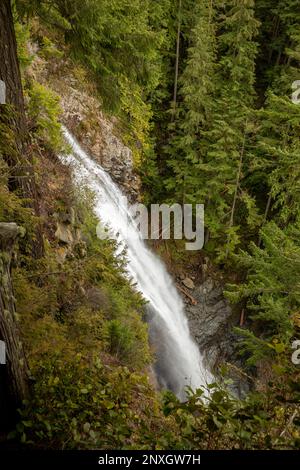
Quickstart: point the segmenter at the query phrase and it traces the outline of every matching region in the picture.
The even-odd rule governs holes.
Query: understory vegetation
[[[19,422],[9,437],[33,448],[96,449],[292,449],[300,447],[300,366],[292,362],[292,342],[300,338],[300,191],[300,106],[291,101],[293,81],[300,80],[300,4],[294,0],[177,0],[15,0],[13,4],[28,129],[25,165],[16,147],[14,131],[10,125],[14,109],[1,109],[0,130],[0,221],[15,222],[22,228],[12,274],[15,292],[17,317],[29,367],[30,397],[19,410]],[[239,338],[237,348],[252,389],[246,397],[238,398],[231,394],[227,368],[218,371],[216,383],[210,385],[207,399],[204,390],[189,391],[189,398],[183,404],[170,392],[157,392],[151,368],[155,355],[149,345],[147,324],[144,319],[144,301],[125,274],[126,253],[116,256],[115,243],[95,237],[97,221],[93,211],[93,196],[72,183],[69,169],[61,164],[58,155],[68,151],[61,134],[59,97],[54,91],[39,82],[30,68],[35,45],[42,60],[54,64],[70,59],[79,78],[93,83],[95,96],[107,114],[117,116],[117,126],[123,139],[133,150],[136,168],[142,182],[142,197],[146,203],[205,203],[206,242],[203,252],[226,279],[225,294],[234,307],[247,320],[236,330]],[[29,165],[37,185],[36,193],[24,195],[15,181],[23,177]],[[40,257],[33,254],[38,240],[37,233],[42,233],[44,246]],[[59,232],[66,231],[71,243],[61,242]],[[171,246],[178,257],[184,256],[178,246]],[[11,168],[10,159],[19,162]]]

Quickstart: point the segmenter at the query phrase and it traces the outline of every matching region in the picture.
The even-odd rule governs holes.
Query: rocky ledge
[[[121,187],[131,202],[137,201],[140,190],[140,180],[134,169],[132,150],[123,143],[118,130],[118,122],[116,118],[106,116],[103,112],[97,89],[91,88],[91,84],[77,77],[74,65],[68,59],[47,61],[39,55],[39,48],[37,44],[29,44],[30,51],[34,59],[31,65],[27,70],[27,75],[56,92],[59,97],[62,110],[62,121],[74,135],[81,145],[110,175]]]
[[[194,300],[193,304],[186,305],[186,312],[193,335],[205,359],[206,364],[213,370],[219,365],[220,361],[233,355],[232,339],[233,313],[227,301],[224,297],[221,285],[209,277],[207,280],[193,289],[192,294]]]
[[[113,118],[109,120],[101,111],[98,101],[83,91],[78,91],[75,79],[69,78],[69,83],[65,83],[64,91],[61,97],[61,103],[63,110],[63,119],[65,124],[74,134],[81,144],[93,157],[110,175],[121,188],[132,202],[137,199],[139,192],[139,179],[133,168],[133,158],[132,151],[122,142],[121,138],[117,136],[116,126]],[[94,114],[91,121],[91,113]]]
[[[230,364],[229,374],[233,381],[232,391],[240,396],[249,390],[248,378],[241,373],[242,365],[236,353],[236,346],[238,338],[233,331],[233,327],[237,326],[238,320],[227,300],[224,296],[222,284],[210,276],[199,284],[186,277],[181,282],[184,287],[180,289],[186,303],[186,312],[191,332],[203,356],[205,366],[218,376],[218,368],[223,364]]]

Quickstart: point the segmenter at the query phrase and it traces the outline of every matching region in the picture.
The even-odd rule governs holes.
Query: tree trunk
[[[8,186],[10,190],[16,190],[20,191],[23,197],[32,201],[30,204],[39,216],[38,194],[32,161],[32,156],[28,150],[28,139],[22,85],[19,64],[17,56],[17,46],[10,0],[0,0],[0,79],[5,85],[5,104],[0,104],[0,154],[6,162],[9,168]],[[44,255],[44,247],[41,226],[36,231],[36,239],[32,246],[32,253],[34,257],[38,258]],[[13,135],[9,143],[6,142],[8,133]]]
[[[245,147],[246,139],[246,133],[247,123],[246,123],[243,140],[242,148],[240,153],[240,157],[238,167],[236,178],[235,190],[234,195],[231,211],[231,214],[229,224],[229,228],[230,230],[233,226],[234,222],[234,218],[237,200],[238,195],[238,191],[241,177]],[[226,257],[228,257],[229,251],[229,244],[230,240],[228,235],[228,238],[226,252]]]
[[[12,425],[16,416],[16,411],[23,399],[27,397],[28,391],[27,385],[28,373],[27,365],[17,325],[13,291],[11,276],[11,264],[13,253],[14,244],[18,234],[18,226],[14,223],[0,223],[0,340],[5,342],[6,356],[6,364],[0,366],[1,381],[0,386],[0,397],[1,401],[0,406],[1,411],[0,430],[6,430]]]
[[[25,197],[32,197],[35,189],[33,169],[30,160],[26,158],[27,141],[26,136],[26,123],[21,79],[17,54],[17,48],[10,0],[0,0],[0,75],[2,94],[0,108],[0,157],[6,162],[8,169],[8,186],[10,190],[18,190]],[[27,394],[27,366],[17,324],[11,275],[11,264],[14,244],[19,230],[15,223],[4,223],[0,221],[0,340],[4,342],[6,353],[6,363],[0,365],[0,430],[3,431],[12,426],[16,417],[16,411]]]
[[[19,65],[17,57],[17,48],[11,8],[10,0],[1,0],[0,5],[0,75],[0,79],[6,84],[6,103],[12,105],[16,112],[15,121],[17,131],[23,134],[25,131],[25,120],[24,103]]]
[[[27,162],[26,155],[26,124],[23,94],[21,78],[17,54],[17,47],[12,14],[10,0],[1,0],[0,5],[0,80],[4,83],[5,93],[5,104],[0,104],[0,122],[4,127],[4,131],[0,148],[0,152],[9,167],[9,177],[8,181],[9,189],[13,190],[20,189],[25,197],[29,197],[30,193],[30,166]],[[7,133],[6,128],[12,136],[13,134],[13,139],[6,137]],[[29,178],[25,178],[29,172]]]
[[[177,31],[176,53],[175,74],[174,84],[173,103],[172,116],[172,120],[174,120],[176,112],[177,102],[178,81],[179,69],[179,63],[180,45],[181,25],[181,12],[182,0],[179,0],[178,24]]]
[[[263,221],[261,227],[262,228],[263,228],[268,218],[268,216],[270,209],[272,200],[272,196],[270,191],[268,198],[266,207]],[[259,236],[258,245],[258,247],[260,247],[262,242],[262,238],[260,234]]]

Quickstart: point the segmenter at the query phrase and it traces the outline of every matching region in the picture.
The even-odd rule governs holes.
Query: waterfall
[[[95,204],[94,211],[97,217],[104,225],[108,225],[113,232],[118,235],[118,240],[122,247],[126,246],[127,266],[128,273],[147,302],[147,317],[151,344],[155,351],[156,361],[154,367],[160,387],[172,390],[180,399],[185,399],[185,387],[189,386],[194,389],[209,382],[210,374],[205,368],[198,348],[191,337],[182,299],[179,295],[171,277],[167,272],[162,262],[146,245],[139,233],[130,214],[124,195],[108,174],[79,145],[67,129],[63,127],[63,132],[67,143],[73,149],[71,154],[60,157],[63,163],[71,165],[75,183],[79,185],[86,185],[95,195]]]

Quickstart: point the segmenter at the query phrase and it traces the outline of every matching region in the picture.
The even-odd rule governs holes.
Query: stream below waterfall
[[[156,359],[154,368],[158,383],[163,388],[170,389],[181,399],[185,399],[185,387],[189,386],[194,389],[209,382],[211,377],[203,364],[203,359],[197,346],[191,337],[182,299],[178,293],[171,277],[168,273],[162,261],[149,249],[139,233],[133,218],[129,210],[125,196],[106,171],[83,150],[67,129],[63,126],[63,132],[67,143],[72,149],[71,154],[59,157],[63,163],[71,166],[74,181],[76,185],[88,187],[95,194],[95,201],[94,212],[101,223],[113,232],[121,248],[126,248],[127,266],[128,273],[137,288],[148,302],[146,310],[151,345],[154,349]]]

